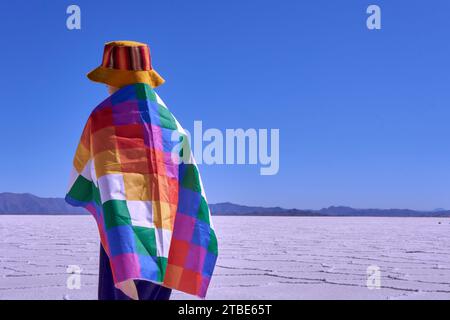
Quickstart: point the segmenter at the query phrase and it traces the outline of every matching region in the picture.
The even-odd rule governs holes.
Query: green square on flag
[[[139,100],[149,100],[154,102],[157,100],[155,92],[147,85],[146,84],[138,83],[140,84],[135,84],[136,96]]]
[[[191,164],[186,164],[186,168],[184,174],[183,179],[181,183],[183,187],[191,190],[197,192],[201,192],[201,187],[197,169],[195,165]]]
[[[76,180],[71,189],[69,193],[69,196],[78,201],[83,202],[89,202],[93,200],[92,189],[93,183],[81,175],[79,175]]]
[[[156,256],[157,254],[155,231],[155,228],[150,228],[138,226],[133,226],[133,230],[135,234],[136,240],[136,248],[138,253],[142,255],[152,256]]]
[[[113,227],[123,225],[131,225],[131,218],[125,200],[110,200],[103,203],[103,207],[105,226],[107,230]]]
[[[168,109],[167,108],[160,105],[158,107],[158,111],[160,118],[161,127],[164,128],[175,130],[177,129],[177,126],[175,121],[172,115]]]

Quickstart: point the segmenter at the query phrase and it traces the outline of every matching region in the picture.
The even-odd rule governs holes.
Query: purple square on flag
[[[111,261],[113,268],[115,271],[114,277],[116,282],[121,282],[130,279],[136,278],[140,278],[141,274],[139,264],[139,259],[137,255],[132,253],[123,254],[113,257],[112,257]]]
[[[191,242],[195,224],[195,218],[189,216],[182,213],[177,213],[175,220],[174,230],[173,237],[178,240],[185,240],[183,241]]]
[[[162,135],[161,128],[157,126],[147,123],[143,123],[144,133],[144,141],[145,145],[151,148],[162,151],[163,150]]]
[[[189,250],[185,264],[185,267],[193,271],[200,273],[202,272],[207,251],[205,248],[195,245],[191,245],[189,249]]]
[[[113,115],[113,119],[114,125],[122,125],[131,124],[142,123],[141,114],[137,102],[133,101],[128,101],[119,104],[112,107]]]
[[[180,160],[180,158],[178,154],[168,153],[170,152],[164,152],[164,161],[166,169],[166,174],[168,177],[178,179],[178,163]]]

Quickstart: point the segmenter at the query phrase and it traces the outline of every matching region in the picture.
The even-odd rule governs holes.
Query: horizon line
[[[319,211],[324,209],[337,208],[350,208],[356,210],[407,210],[419,212],[442,212],[450,210],[445,208],[437,207],[433,209],[416,209],[396,207],[383,208],[377,207],[367,207],[363,208],[359,207],[354,207],[350,205],[335,205],[323,206],[318,209],[305,208],[303,209],[295,207],[291,208],[287,208],[282,206],[276,205],[267,206],[261,205],[256,205],[235,203],[230,201],[221,201],[223,202],[210,203],[208,204],[213,205],[228,204],[241,206],[246,207],[258,207],[266,209],[276,208],[284,210],[314,211]],[[30,192],[21,192],[1,191],[0,194],[29,195],[39,198],[44,199],[59,199],[64,200],[64,197],[52,196],[41,196],[34,194]]]

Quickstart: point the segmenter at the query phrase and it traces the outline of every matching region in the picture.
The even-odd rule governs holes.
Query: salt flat
[[[213,220],[218,233],[219,257],[207,299],[450,299],[450,220],[445,218],[282,217],[226,217],[214,216]],[[94,220],[89,216],[0,216],[0,299],[96,299],[97,286],[99,241]],[[81,289],[68,289],[66,284],[69,275],[66,271],[69,265],[78,265],[81,269]],[[380,267],[380,289],[370,289],[366,286],[368,266]],[[195,297],[174,291],[172,299],[190,299]]]

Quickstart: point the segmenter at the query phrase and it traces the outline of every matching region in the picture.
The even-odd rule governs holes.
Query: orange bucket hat
[[[88,78],[93,81],[103,83],[118,88],[135,83],[146,83],[155,88],[166,81],[152,68],[149,46],[143,43],[132,41],[113,41],[105,44],[104,49],[102,64],[98,67],[87,74]]]

